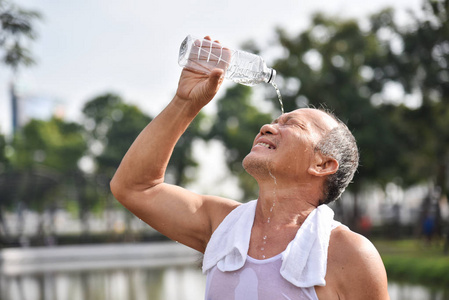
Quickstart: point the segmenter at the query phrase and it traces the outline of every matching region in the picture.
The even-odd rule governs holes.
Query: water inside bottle
[[[282,97],[279,89],[275,82],[270,83],[272,84],[272,85],[275,89],[277,94],[281,109],[281,113],[284,114],[284,109]]]

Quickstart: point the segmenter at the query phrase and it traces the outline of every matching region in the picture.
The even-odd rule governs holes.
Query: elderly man
[[[386,273],[378,252],[368,240],[333,220],[333,212],[326,204],[338,198],[352,179],[358,164],[358,152],[353,136],[342,122],[328,113],[314,109],[299,109],[282,115],[271,123],[262,126],[254,141],[252,149],[243,162],[246,171],[257,180],[259,187],[259,198],[246,204],[219,197],[193,193],[180,187],[164,183],[164,174],[175,144],[201,109],[213,99],[222,82],[223,70],[215,69],[207,75],[183,69],[176,95],[164,110],[142,131],[125,156],[111,183],[111,189],[115,197],[128,209],[151,226],[168,237],[192,248],[204,253],[203,270],[207,275],[206,299],[364,299],[388,299]]]

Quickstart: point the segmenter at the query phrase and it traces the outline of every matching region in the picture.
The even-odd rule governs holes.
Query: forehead
[[[288,113],[282,115],[277,119],[285,122],[290,119],[294,119],[296,121],[301,122],[305,126],[322,131],[326,131],[330,130],[338,125],[335,119],[326,113],[317,109],[305,108],[301,108],[303,109],[298,109]]]

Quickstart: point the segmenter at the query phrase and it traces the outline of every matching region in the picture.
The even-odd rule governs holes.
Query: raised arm
[[[164,176],[166,168],[176,143],[200,110],[211,101],[217,92],[222,82],[223,69],[215,69],[208,75],[200,74],[184,69],[181,75],[176,95],[168,105],[138,136],[124,157],[111,182],[111,190],[117,200],[133,213],[155,229],[172,239],[178,241],[199,251],[204,252],[205,247],[214,229],[229,212],[239,204],[237,202],[217,197],[199,195],[188,191],[182,188],[164,183]]]

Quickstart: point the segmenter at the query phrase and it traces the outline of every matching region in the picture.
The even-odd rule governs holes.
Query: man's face
[[[244,159],[243,165],[248,172],[256,178],[260,174],[267,174],[267,172],[272,176],[283,176],[283,178],[290,178],[296,182],[307,175],[307,171],[312,164],[315,163],[315,153],[314,148],[320,140],[328,131],[337,126],[337,122],[324,112],[314,109],[299,109],[282,115],[271,123],[263,126],[254,141],[251,151]]]

